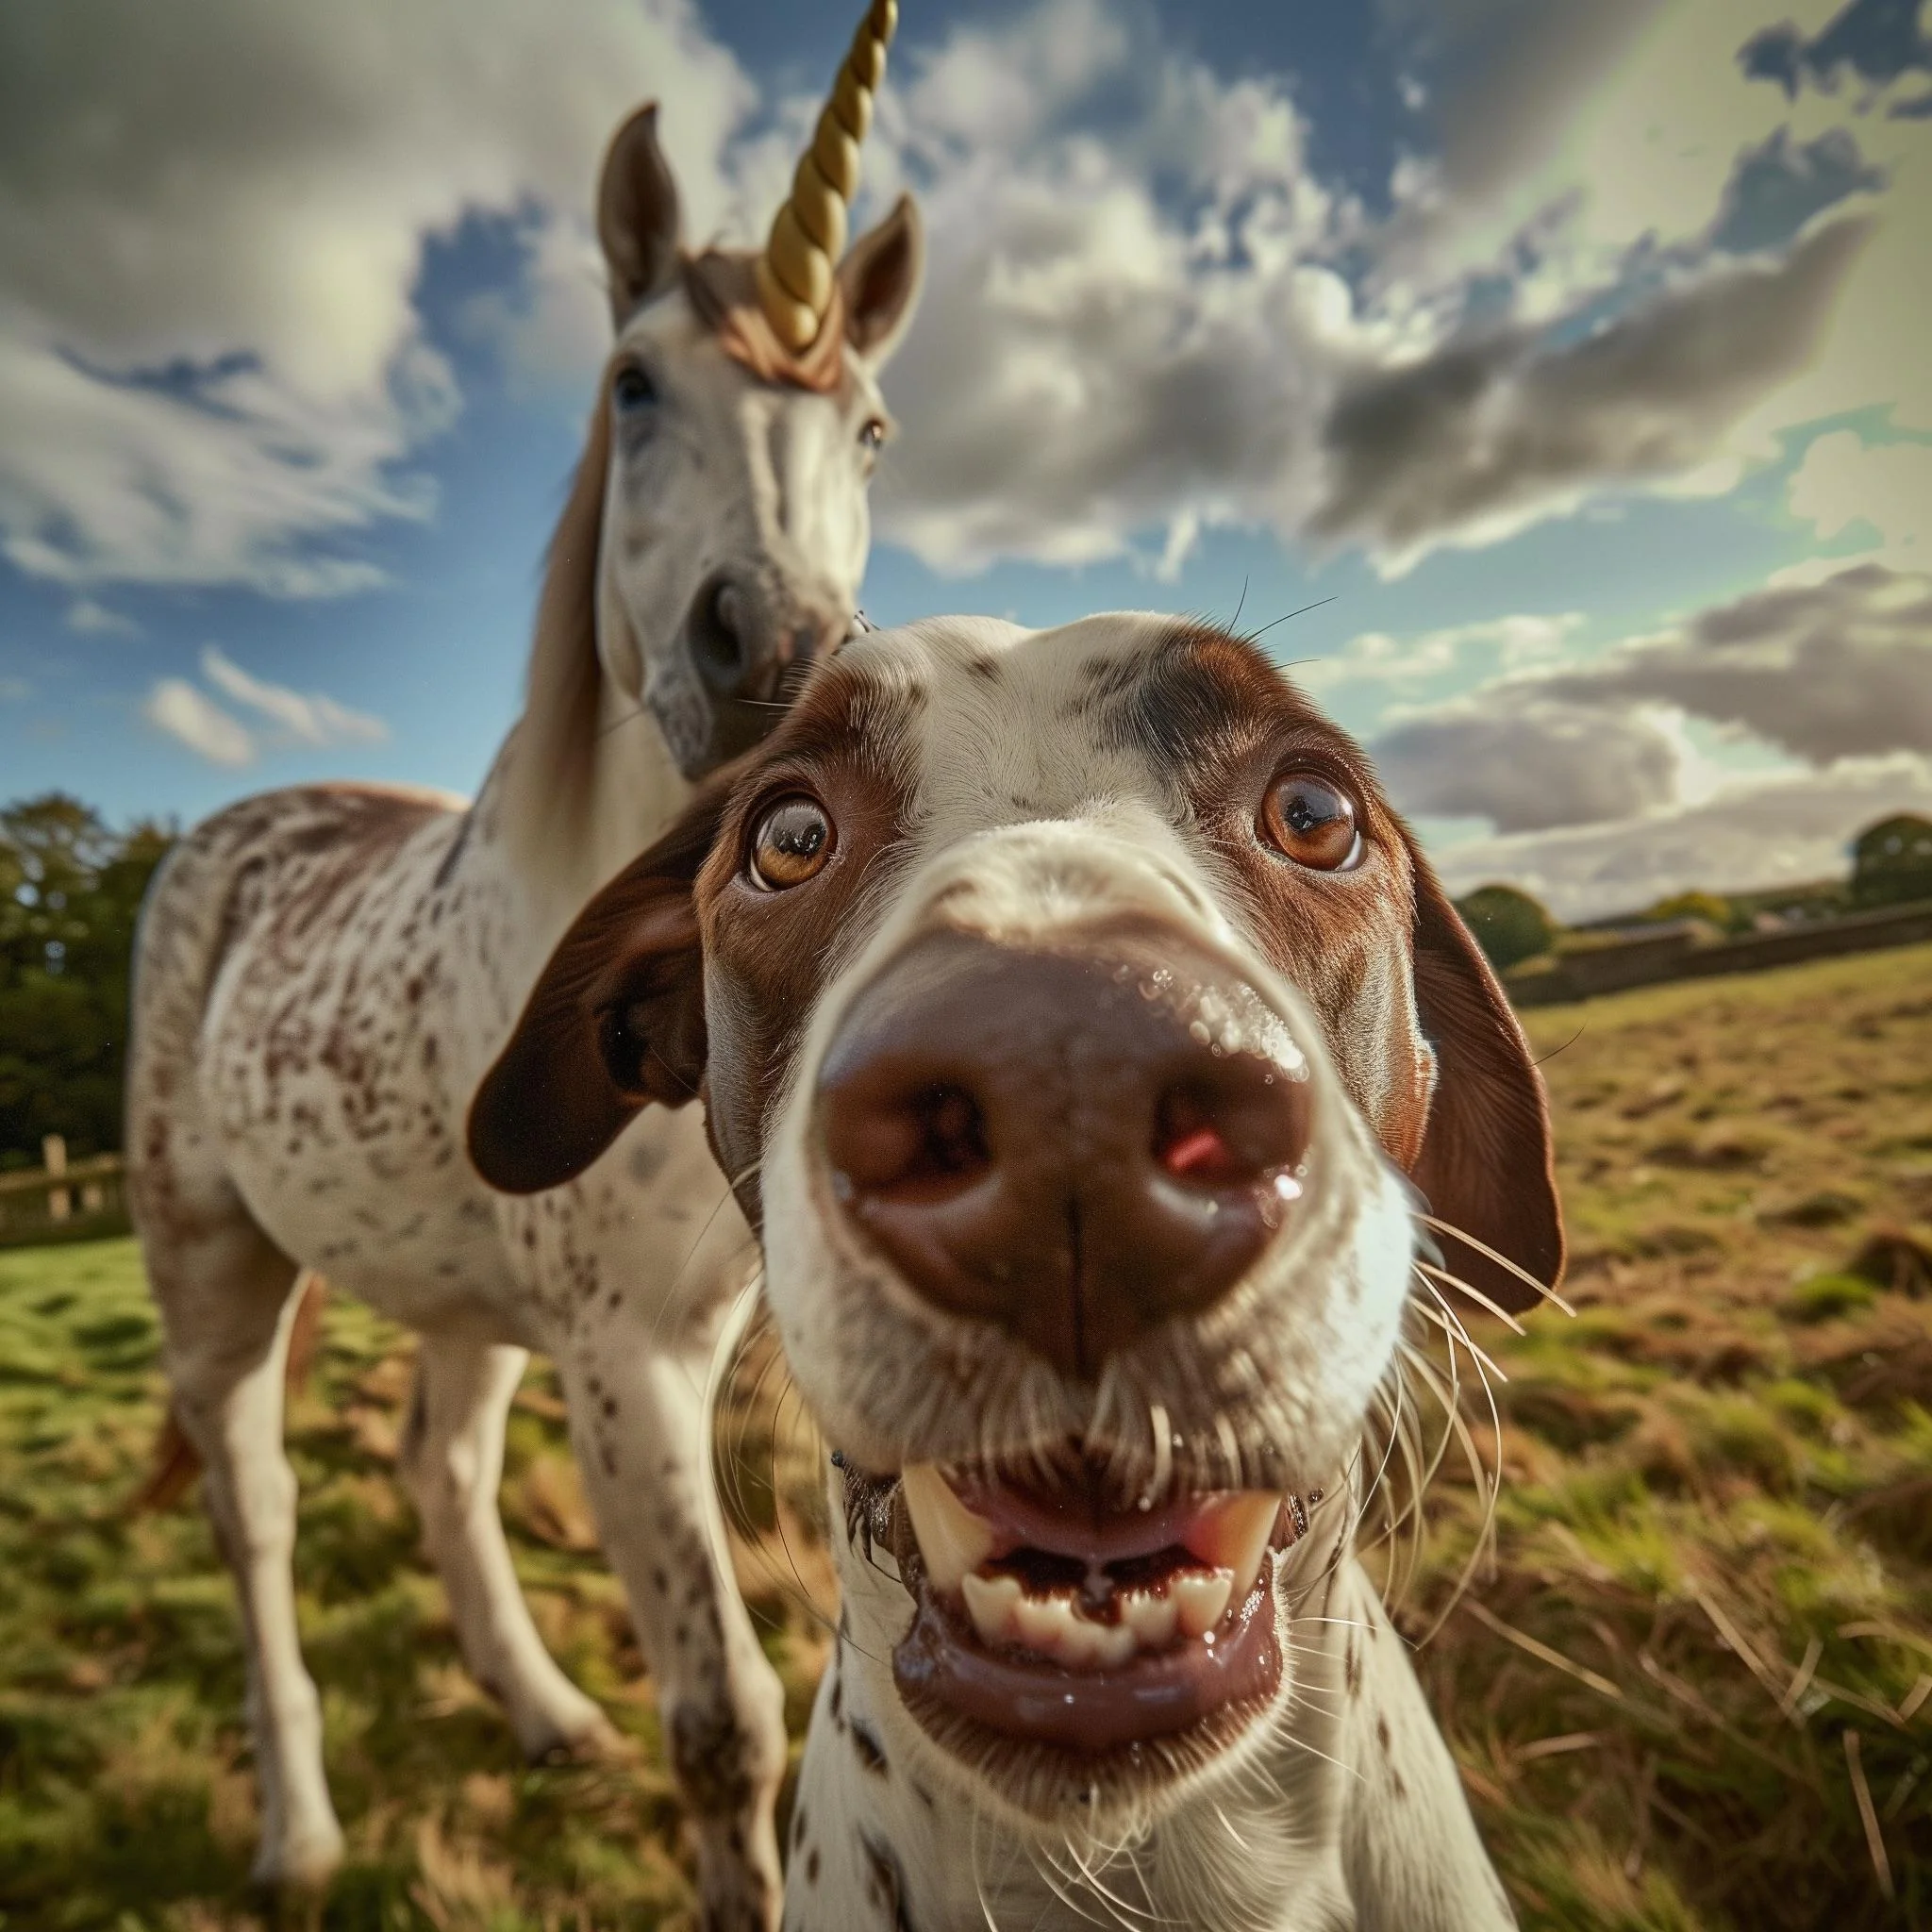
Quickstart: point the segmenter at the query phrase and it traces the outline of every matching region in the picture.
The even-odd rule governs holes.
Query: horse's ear
[[[922,222],[911,197],[902,194],[889,214],[851,246],[837,271],[843,300],[846,338],[854,350],[876,368],[894,353],[912,317],[924,270],[924,241]]]
[[[1453,1231],[1440,1235],[1449,1274],[1461,1277],[1499,1306],[1517,1313],[1537,1304],[1541,1297],[1524,1277],[1482,1252],[1490,1248],[1549,1290],[1557,1286],[1564,1266],[1565,1243],[1545,1090],[1522,1030],[1495,975],[1426,860],[1411,841],[1415,908],[1414,983],[1418,1012],[1436,1058],[1434,1088],[1421,1148],[1410,1174],[1436,1217]]]
[[[676,186],[657,137],[657,103],[641,108],[618,128],[606,153],[597,197],[599,239],[606,260],[614,326],[621,327],[639,306],[668,287],[675,269],[680,237],[680,217]]]
[[[702,949],[694,885],[728,801],[729,785],[712,780],[700,791],[668,833],[594,896],[566,933],[539,977],[508,1042],[481,1083],[470,1108],[467,1134],[469,1156],[480,1177],[499,1191],[524,1195],[561,1185],[588,1168],[646,1104],[679,1107],[698,1096],[707,1064]]]

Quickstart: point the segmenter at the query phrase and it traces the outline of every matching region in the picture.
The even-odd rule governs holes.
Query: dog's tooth
[[[965,1507],[934,1464],[924,1463],[909,1465],[902,1472],[902,1488],[929,1580],[935,1589],[945,1594],[958,1591],[967,1575],[977,1569],[993,1552],[996,1538],[991,1525]]]
[[[1231,1571],[1224,1567],[1211,1572],[1187,1571],[1174,1577],[1170,1587],[1175,1600],[1178,1624],[1185,1637],[1199,1638],[1214,1626],[1224,1615],[1232,1598],[1234,1578]]]
[[[1218,1499],[1201,1508],[1182,1538],[1183,1547],[1211,1568],[1227,1568],[1233,1574],[1232,1594],[1235,1601],[1245,1600],[1256,1580],[1281,1506],[1279,1491],[1241,1491]]]
[[[1130,1629],[1140,1648],[1160,1649],[1172,1641],[1176,1627],[1178,1610],[1174,1598],[1166,1591],[1135,1591],[1123,1593],[1120,1599],[1122,1624]]]
[[[1103,1642],[1111,1633],[1108,1628],[1090,1620],[1070,1605],[1070,1615],[1067,1623],[1059,1633],[1058,1659],[1066,1668],[1078,1671],[1091,1670],[1099,1663]]]
[[[1094,1664],[1103,1669],[1116,1669],[1129,1661],[1138,1652],[1140,1644],[1136,1631],[1124,1618],[1113,1624],[1087,1623],[1085,1627],[1093,1634],[1089,1640],[1089,1647]]]
[[[1014,1641],[1014,1611],[1024,1594],[1017,1578],[1002,1575],[987,1578],[969,1572],[959,1580],[964,1601],[981,1641],[992,1645]]]
[[[1074,1649],[1079,1641],[1074,1631],[1074,1614],[1071,1598],[1065,1595],[1035,1596],[1023,1592],[1013,1607],[1013,1616],[1019,1642],[1059,1659]]]

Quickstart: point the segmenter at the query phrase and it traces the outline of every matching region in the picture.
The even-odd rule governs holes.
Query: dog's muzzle
[[[1111,1357],[1212,1307],[1249,1273],[1302,1197],[1313,1115],[1308,1064],[1278,1013],[1232,969],[1183,937],[1147,924],[1020,947],[947,930],[911,944],[855,997],[822,1062],[815,1101],[821,1152],[837,1211],[918,1296],[949,1315],[1002,1328],[1071,1381],[1094,1382]],[[919,1609],[893,1659],[900,1692],[927,1727],[1097,1758],[1264,1707],[1281,1677],[1268,1560],[1307,1528],[1306,1505],[1278,1491],[1189,1491],[1123,1500],[1072,1480],[1023,1488],[983,1472],[911,1463],[899,1477],[894,1541]]]

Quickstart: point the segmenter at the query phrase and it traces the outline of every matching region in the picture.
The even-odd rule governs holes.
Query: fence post
[[[42,1143],[44,1166],[50,1177],[57,1179],[67,1172],[67,1150],[64,1137],[58,1134],[44,1136]],[[65,1222],[72,1212],[71,1191],[63,1186],[51,1189],[47,1197],[49,1219],[55,1222]]]

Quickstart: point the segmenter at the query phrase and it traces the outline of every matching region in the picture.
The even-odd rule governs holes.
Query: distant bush
[[[151,824],[116,833],[92,808],[66,795],[52,793],[0,808],[0,1166],[39,1165],[42,1136],[58,1132],[76,1157],[113,1150],[120,1144],[131,954],[136,919],[149,878],[171,842],[170,834]]]
[[[1559,928],[1548,911],[1532,896],[1507,885],[1492,884],[1482,887],[1457,903],[1457,908],[1492,965],[1502,971],[1551,949]]]
[[[1701,921],[1722,931],[1729,931],[1740,924],[1738,912],[1729,900],[1716,893],[1700,891],[1688,891],[1662,899],[1647,909],[1641,917],[1658,923],[1688,919]]]
[[[1854,843],[1852,892],[1855,903],[1865,907],[1932,898],[1932,822],[1913,814],[1898,814],[1876,823],[1860,834]]]

